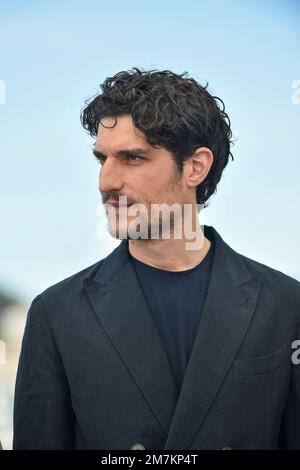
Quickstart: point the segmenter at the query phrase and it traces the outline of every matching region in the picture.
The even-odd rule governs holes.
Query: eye
[[[130,154],[126,155],[126,159],[130,160],[131,161],[137,161],[143,159],[143,158],[137,155],[133,155]]]
[[[124,157],[126,161],[137,162],[142,159],[144,158],[137,155],[132,154],[128,154],[124,156]],[[94,155],[94,157],[98,163],[102,165],[106,159],[106,156],[96,155]]]
[[[97,162],[98,163],[102,165],[103,162],[106,157],[98,156],[94,155],[94,157]]]

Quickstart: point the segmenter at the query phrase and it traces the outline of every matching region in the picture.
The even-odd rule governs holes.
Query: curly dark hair
[[[184,162],[198,147],[203,146],[207,147],[213,152],[214,160],[206,179],[197,186],[196,195],[197,204],[207,207],[206,202],[215,191],[223,171],[228,162],[229,156],[234,160],[230,148],[232,135],[229,118],[225,111],[225,105],[221,99],[212,95],[207,91],[208,83],[203,87],[194,79],[187,76],[187,71],[179,75],[168,70],[142,70],[134,66],[133,69],[120,72],[111,77],[106,78],[100,86],[102,93],[85,102],[85,106],[81,111],[80,119],[83,127],[92,137],[96,137],[100,120],[105,117],[117,117],[123,115],[132,115],[134,126],[144,133],[149,144],[155,147],[163,147],[170,151],[176,163],[178,172],[182,174]],[[222,104],[221,108],[218,102]]]

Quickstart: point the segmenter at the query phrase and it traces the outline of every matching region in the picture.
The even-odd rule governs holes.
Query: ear
[[[209,148],[205,147],[200,147],[190,156],[186,159],[185,164],[186,179],[186,183],[188,187],[196,187],[206,179],[207,174],[208,174],[213,163],[213,153]]]

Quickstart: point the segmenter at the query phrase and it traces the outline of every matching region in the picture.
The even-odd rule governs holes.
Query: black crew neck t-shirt
[[[196,334],[208,287],[214,251],[214,244],[211,240],[211,245],[208,252],[203,260],[193,268],[183,271],[168,271],[153,267],[138,260],[128,252],[129,258],[133,266],[147,304],[158,330],[170,364],[179,392],[181,388]]]

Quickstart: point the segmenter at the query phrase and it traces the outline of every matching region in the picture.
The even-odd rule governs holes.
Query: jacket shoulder
[[[269,283],[278,290],[289,291],[293,292],[298,298],[300,302],[300,282],[295,278],[281,271],[264,264],[256,260],[250,258],[244,255],[238,253],[239,257],[244,263],[247,267],[250,273],[254,276],[260,277],[265,283]]]
[[[56,283],[51,285],[41,292],[33,299],[33,303],[39,299],[43,298],[44,300],[51,299],[58,299],[75,293],[80,291],[82,284],[82,280],[86,277],[91,275],[98,270],[107,257],[104,258],[65,278]]]

